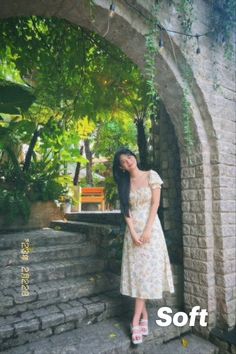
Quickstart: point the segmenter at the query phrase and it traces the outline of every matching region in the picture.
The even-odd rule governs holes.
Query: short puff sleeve
[[[151,188],[151,189],[160,188],[161,188],[161,184],[165,183],[162,181],[164,180],[162,180],[157,172],[153,170],[150,170],[149,180],[149,184]]]

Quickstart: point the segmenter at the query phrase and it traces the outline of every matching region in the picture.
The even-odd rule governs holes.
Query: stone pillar
[[[175,300],[170,298],[172,296],[167,295],[166,305],[175,307],[175,303],[178,304],[178,310],[184,310],[184,293],[183,278],[184,274],[183,263],[183,239],[182,228],[181,205],[181,190],[180,167],[180,161],[178,145],[173,125],[162,101],[160,101],[160,108],[156,117],[152,121],[151,134],[151,144],[152,158],[151,160],[152,168],[156,170],[160,175],[164,182],[162,186],[161,195],[160,207],[158,212],[163,229],[171,263],[174,271],[175,290]]]
[[[163,184],[161,196],[161,202],[159,214],[163,227],[170,256],[171,263],[179,264],[183,264],[183,252],[182,229],[181,206],[181,191],[180,164],[179,151],[176,137],[173,125],[163,103],[160,100],[160,106],[159,115],[156,119],[152,121],[152,137],[153,163],[152,161],[153,168],[157,170],[164,182]]]

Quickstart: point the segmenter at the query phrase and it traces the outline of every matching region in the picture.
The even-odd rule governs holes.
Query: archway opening
[[[194,134],[197,140],[194,159],[195,168],[189,168],[185,153],[184,153],[182,117],[183,80],[180,68],[174,61],[173,56],[163,53],[158,56],[157,61],[159,69],[159,74],[156,80],[159,85],[161,98],[165,109],[168,113],[174,129],[176,137],[176,143],[180,152],[179,156],[181,160],[182,176],[182,186],[181,190],[182,196],[182,201],[181,205],[187,213],[184,219],[183,232],[186,241],[186,246],[189,246],[186,265],[191,270],[185,274],[186,276],[186,283],[191,294],[186,296],[185,303],[186,308],[190,309],[194,302],[208,303],[209,293],[214,293],[214,284],[208,287],[207,294],[198,297],[193,294],[197,291],[198,281],[196,281],[195,273],[190,263],[191,253],[191,247],[198,248],[199,244],[198,240],[189,235],[197,229],[198,223],[204,224],[205,220],[197,220],[194,215],[188,213],[196,211],[193,205],[194,199],[199,200],[197,207],[204,210],[207,204],[201,193],[192,193],[191,188],[186,180],[187,177],[191,177],[198,179],[198,183],[205,185],[203,169],[210,164],[211,150],[214,144],[211,142],[207,144],[208,135],[210,131],[204,128],[211,124],[202,118],[206,118],[207,114],[203,112],[204,100],[199,92],[197,85],[193,87],[191,92],[195,91],[197,100],[192,96]],[[71,22],[103,35],[107,32],[108,24],[107,16],[109,6],[105,1],[95,5],[93,15],[91,17],[91,9],[86,2],[74,3],[72,4],[68,1],[61,4],[56,8],[53,2],[46,5],[42,3],[38,4],[33,4],[29,3],[27,7],[18,6],[11,3],[3,8],[2,17],[7,17],[23,15],[28,15],[55,16],[66,19]],[[118,15],[112,19],[112,23],[106,36],[106,38],[124,51],[131,60],[135,63],[143,70],[144,66],[145,41],[144,36],[147,31],[147,27],[144,20],[135,14],[127,7],[120,6]],[[205,230],[202,229],[202,236],[206,236],[205,232],[210,234],[212,223],[207,222]],[[214,267],[213,258],[209,252],[208,266],[211,272]],[[208,250],[209,240],[202,237],[201,242]],[[212,324],[214,321],[214,317],[215,303],[211,302]],[[176,46],[176,53],[178,58],[182,59],[182,51]],[[195,265],[200,267],[200,262]],[[205,154],[203,159],[203,150]],[[190,246],[191,239],[193,242]],[[208,285],[208,278],[206,282]]]

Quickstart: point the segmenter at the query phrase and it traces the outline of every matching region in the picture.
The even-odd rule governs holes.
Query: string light
[[[200,52],[199,40],[199,36],[200,35],[196,34],[197,44],[198,47],[197,48],[196,53],[199,54]]]
[[[164,47],[164,45],[162,33],[162,28],[160,31],[159,45],[160,49]]]
[[[196,52],[198,54],[200,53],[199,38],[199,37],[206,36],[214,31],[209,31],[202,34],[196,34],[186,33],[168,29],[161,25],[157,24],[158,28],[162,31],[164,30],[164,31],[181,35],[194,38],[194,36],[197,40],[197,44],[198,46]],[[137,13],[143,17],[146,19],[144,20],[148,20],[150,19],[146,16],[139,10],[133,5],[126,0],[124,0],[125,3]],[[162,32],[160,32],[159,47],[162,48],[164,47],[164,44],[162,36]]]

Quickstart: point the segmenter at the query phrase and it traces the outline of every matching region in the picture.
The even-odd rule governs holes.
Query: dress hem
[[[149,297],[144,297],[136,295],[131,295],[126,293],[122,293],[120,290],[121,295],[128,296],[134,298],[136,298],[148,300],[160,300],[164,298],[163,296],[161,297],[154,297],[156,298],[152,297],[151,298]],[[174,291],[172,292],[168,291],[163,291],[166,292],[173,294],[176,292]]]

